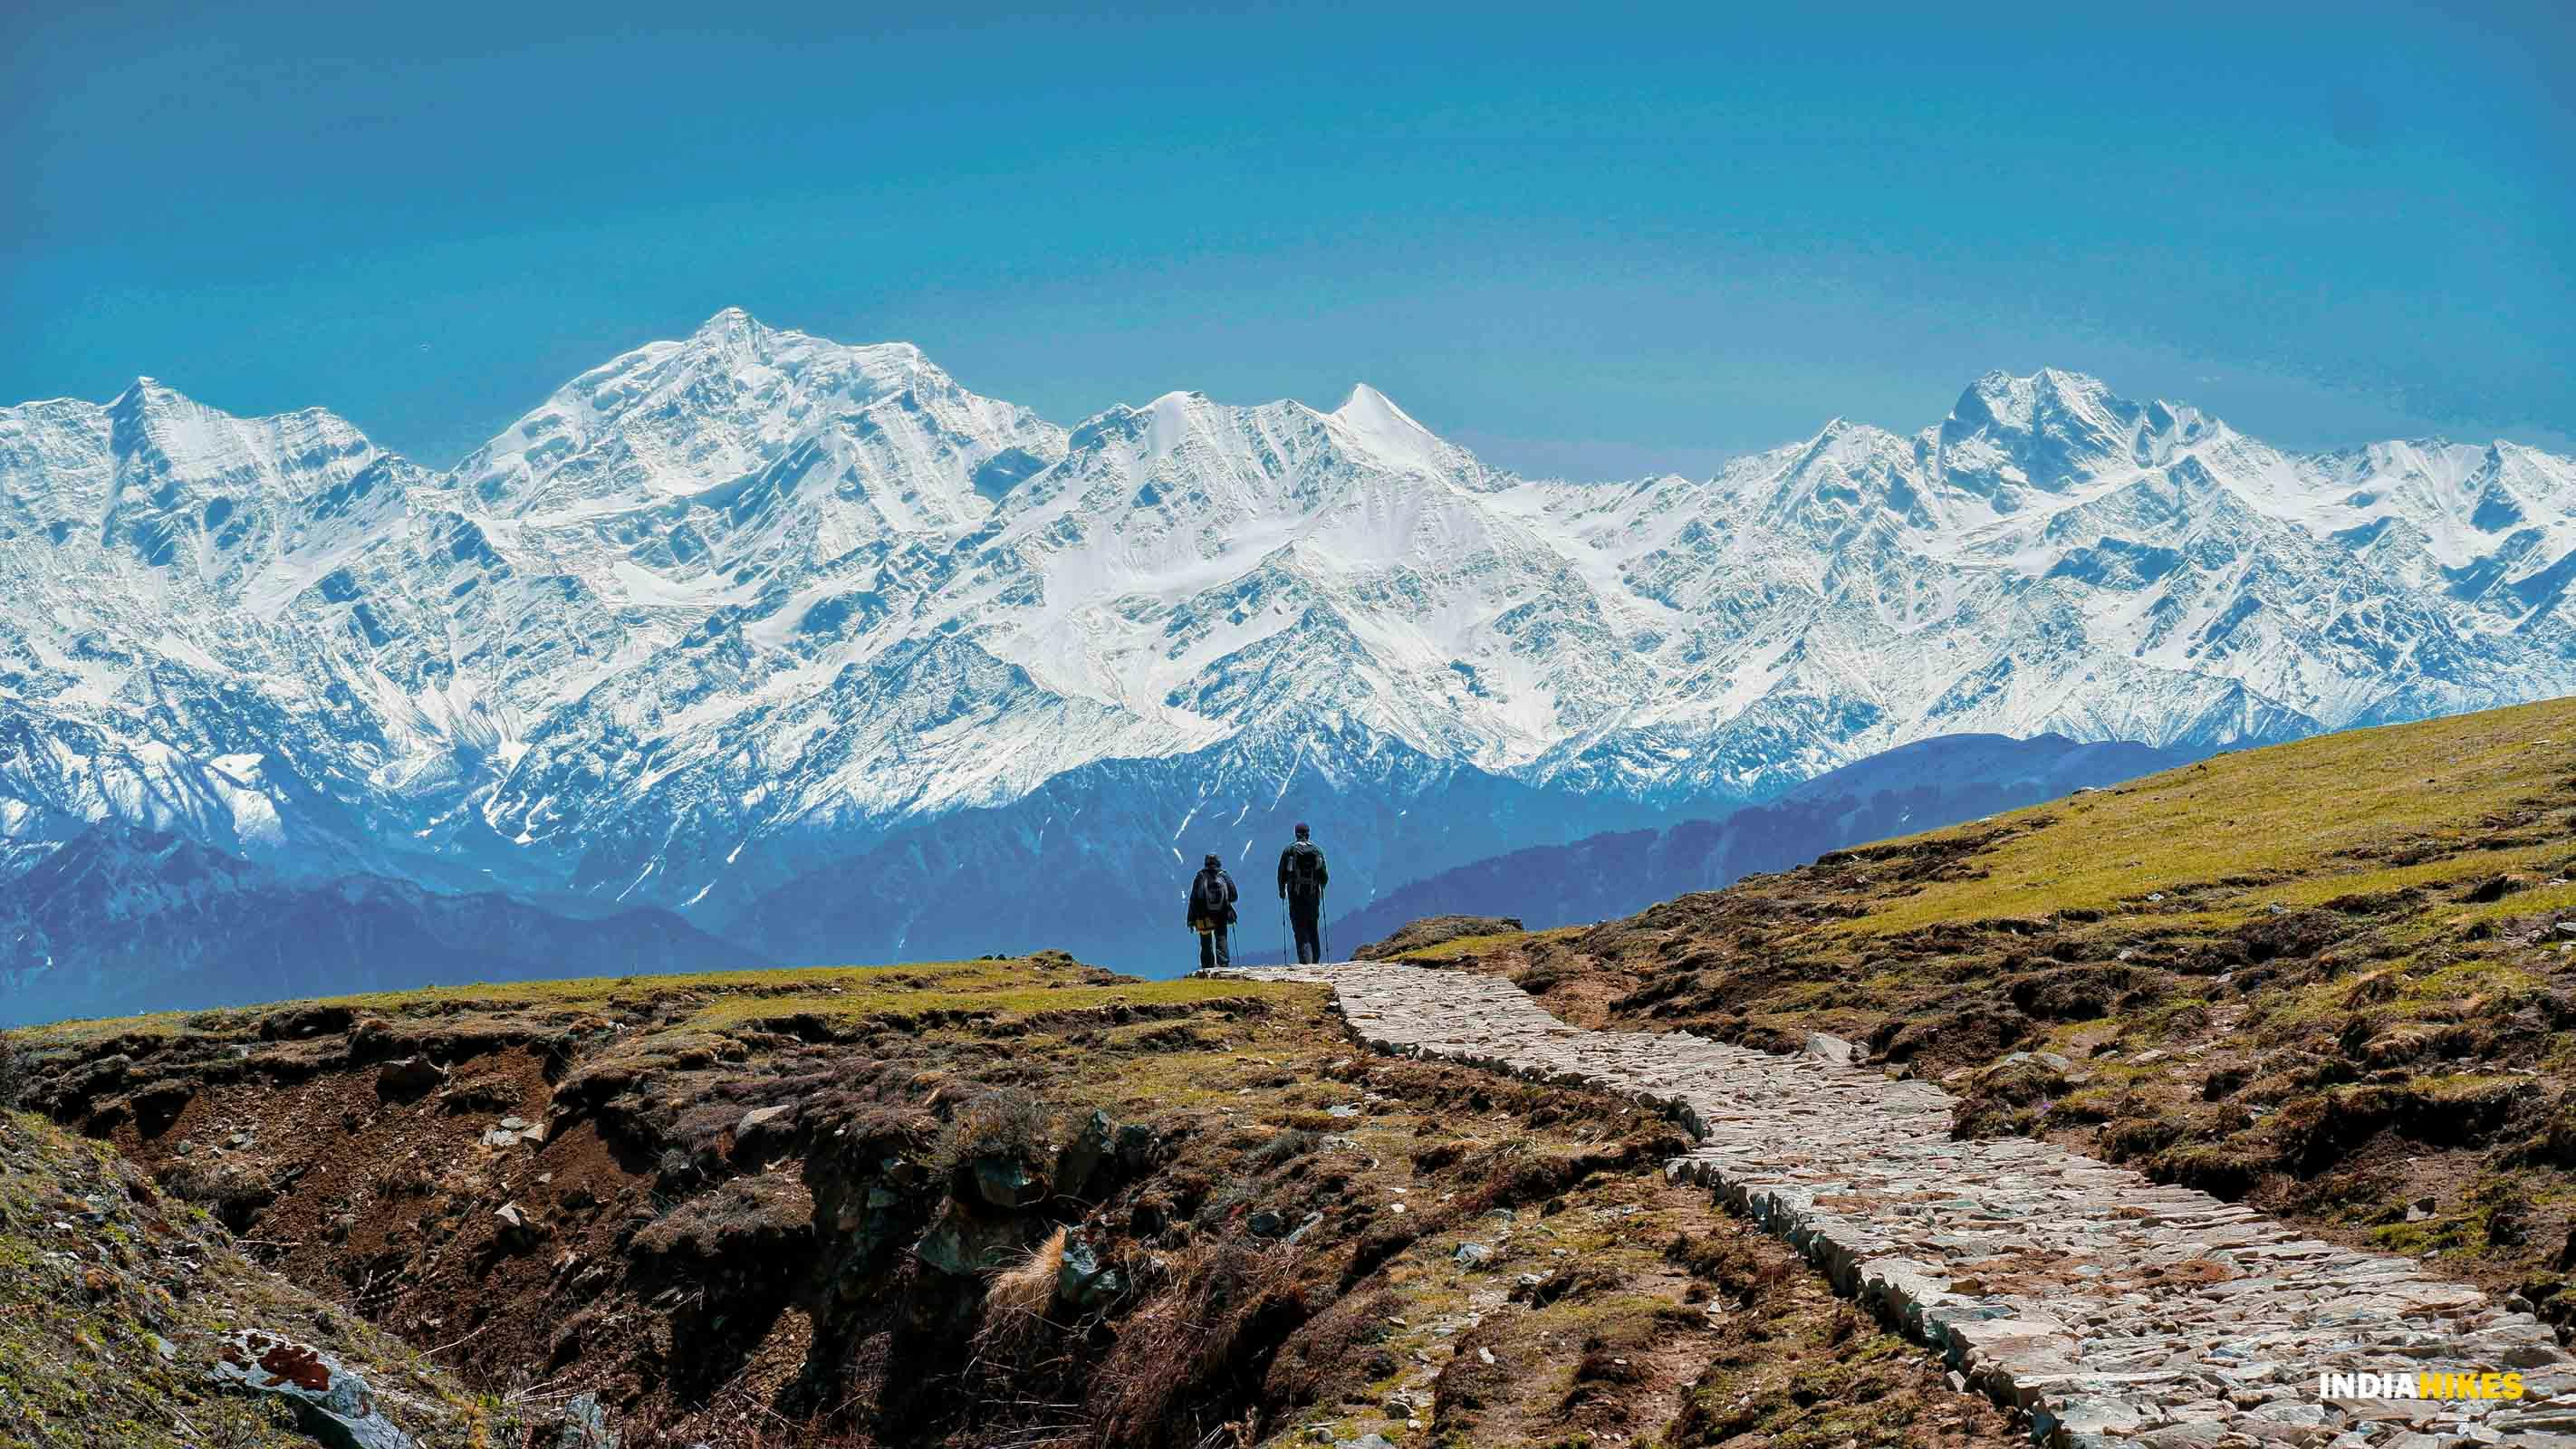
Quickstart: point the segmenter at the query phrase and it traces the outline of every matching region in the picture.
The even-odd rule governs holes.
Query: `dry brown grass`
[[[620,1449],[877,1449],[876,1441],[859,1429],[832,1425],[820,1419],[799,1421],[757,1416],[711,1426],[694,1417],[669,1408],[653,1408],[622,1418],[617,1425]],[[552,1441],[532,1438],[529,1443],[542,1447]]]
[[[983,1320],[974,1338],[976,1358],[991,1364],[1007,1364],[1020,1361],[1048,1329],[1047,1311],[1053,1300],[1066,1249],[1067,1229],[1059,1227],[1017,1263],[994,1274],[988,1283]]]
[[[986,1297],[987,1313],[1014,1313],[1024,1316],[1041,1316],[1051,1301],[1065,1252],[1067,1230],[1060,1226],[1019,1263],[994,1275]]]
[[[1294,1246],[1257,1247],[1224,1241],[1185,1252],[1174,1287],[1146,1303],[1126,1319],[1118,1342],[1097,1371],[1089,1407],[1097,1443],[1117,1446],[1196,1445],[1227,1428],[1226,1408],[1250,1402],[1276,1347],[1311,1315],[1308,1297],[1299,1280],[1302,1255]]]

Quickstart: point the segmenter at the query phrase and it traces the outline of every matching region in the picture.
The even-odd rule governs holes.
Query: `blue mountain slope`
[[[0,885],[0,1028],[65,1018],[193,1009],[444,984],[757,967],[768,959],[710,937],[668,912],[641,909],[589,920],[558,915],[496,893],[436,894],[409,882],[369,875],[299,880],[167,833],[98,826]]]
[[[1338,951],[1382,938],[1407,922],[1439,914],[1516,916],[1532,929],[1621,916],[1684,893],[1718,889],[1746,875],[1783,869],[1850,845],[1921,831],[2062,796],[2080,787],[2112,784],[2188,763],[2197,755],[2125,743],[2079,743],[2052,735],[2021,741],[1999,735],[1964,735],[1921,741],[1827,773],[1768,804],[1662,828],[1603,833],[1576,842],[1515,850],[1406,885],[1333,920],[1331,938]]]

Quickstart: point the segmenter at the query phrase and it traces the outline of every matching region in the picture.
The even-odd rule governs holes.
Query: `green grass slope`
[[[30,1115],[0,1112],[0,1449],[308,1449],[312,1443],[282,1406],[217,1389],[208,1378],[224,1334],[249,1327],[322,1347],[370,1382],[384,1413],[427,1449],[478,1449],[516,1431],[507,1406],[467,1393],[413,1350],[252,1262],[202,1210],[166,1194],[106,1144],[72,1137]]]
[[[2576,701],[2559,701],[2247,751],[1988,820],[1854,850],[1588,929],[1447,943],[1437,955],[1511,976],[1578,1022],[1702,1030],[1730,1040],[1794,1049],[1811,1030],[1852,1038],[1891,1072],[1935,1078],[1961,1097],[1960,1133],[2027,1132],[2292,1216],[2350,1242],[2440,1258],[2446,1270],[2521,1293],[2562,1326],[2575,1321],[2576,1097]]]

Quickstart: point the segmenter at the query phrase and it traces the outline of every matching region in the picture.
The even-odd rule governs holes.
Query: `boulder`
[[[970,1164],[970,1175],[976,1195],[996,1208],[1015,1209],[1043,1201],[1049,1194],[1049,1183],[1016,1154],[1001,1153],[976,1157]]]
[[[1836,1065],[1855,1065],[1861,1060],[1862,1054],[1855,1044],[1843,1038],[1820,1032],[1810,1032],[1805,1037],[1803,1054],[1813,1059]]]
[[[1121,1166],[1130,1171],[1142,1171],[1152,1165],[1159,1142],[1153,1129],[1145,1123],[1129,1123],[1118,1127],[1116,1135],[1116,1155]]]
[[[531,1435],[530,1443],[538,1449],[619,1449],[620,1437],[609,1426],[606,1415],[595,1394],[584,1392],[565,1404],[554,1424]]]
[[[378,1070],[377,1091],[381,1097],[401,1101],[413,1101],[444,1084],[448,1075],[445,1069],[418,1054],[384,1063]]]
[[[834,1223],[836,1230],[852,1235],[853,1251],[863,1257],[871,1257],[885,1246],[901,1218],[902,1196],[883,1182],[869,1184],[864,1193],[852,1195],[840,1208]]]
[[[752,1109],[744,1113],[733,1129],[734,1153],[738,1159],[757,1158],[785,1147],[795,1125],[795,1108],[791,1103]]]
[[[219,1385],[283,1400],[293,1405],[301,1430],[330,1449],[418,1449],[414,1441],[379,1411],[372,1388],[330,1355],[318,1349],[255,1329],[242,1329],[225,1336],[210,1375]]]
[[[952,1200],[913,1247],[914,1255],[928,1268],[955,1277],[974,1277],[1009,1265],[1025,1251],[1029,1230],[1018,1218],[995,1218],[976,1212],[963,1203]]]
[[[1109,1160],[1116,1149],[1116,1135],[1111,1120],[1104,1111],[1095,1110],[1067,1144],[1059,1151],[1055,1174],[1056,1190],[1064,1195],[1080,1197],[1103,1162]]]
[[[495,1231],[495,1246],[504,1252],[521,1253],[533,1250],[550,1236],[550,1231],[544,1224],[514,1202],[506,1202],[493,1214],[501,1226]]]
[[[1058,1300],[1081,1310],[1094,1311],[1106,1308],[1124,1294],[1126,1286],[1118,1270],[1103,1263],[1095,1249],[1079,1233],[1068,1233],[1059,1269],[1055,1295]]]

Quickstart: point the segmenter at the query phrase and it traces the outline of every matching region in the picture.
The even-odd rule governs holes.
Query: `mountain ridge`
[[[1363,383],[1331,413],[1286,400],[1243,408],[1182,391],[1062,426],[964,388],[910,344],[841,345],[724,311],[688,338],[634,348],[575,378],[451,471],[423,469],[322,410],[234,420],[142,383],[105,405],[58,401],[0,409],[0,576],[28,606],[0,632],[0,833],[25,854],[103,820],[180,831],[280,869],[662,909],[761,952],[805,937],[779,887],[866,893],[835,870],[929,828],[1002,833],[934,848],[1024,878],[1049,870],[1039,802],[1048,783],[1100,766],[1127,780],[1137,839],[1108,843],[1095,909],[1140,950],[1193,827],[1283,816],[1343,835],[1380,827],[1376,796],[1441,810],[1432,781],[1476,779],[1447,835],[1511,849],[1763,801],[1831,768],[1937,735],[2055,735],[2199,752],[2576,690],[2576,461],[2507,445],[2384,443],[2328,454],[2284,453],[2181,404],[2127,400],[2080,373],[1987,374],[1944,419],[1909,435],[1846,420],[1698,479],[1666,474],[1616,486],[1525,480],[1487,466]],[[1465,860],[1389,857],[1347,882],[1372,893]],[[854,921],[844,954],[885,956],[910,938],[886,922]]]
[[[773,963],[709,936],[663,910],[635,909],[584,919],[492,891],[432,891],[408,880],[364,873],[300,879],[178,835],[99,824],[11,875],[0,895],[0,934],[12,947],[0,961],[0,1029],[71,1017],[238,1006],[276,992],[330,992],[540,979],[583,953],[614,961],[622,972],[652,974],[717,965],[744,970]]]

